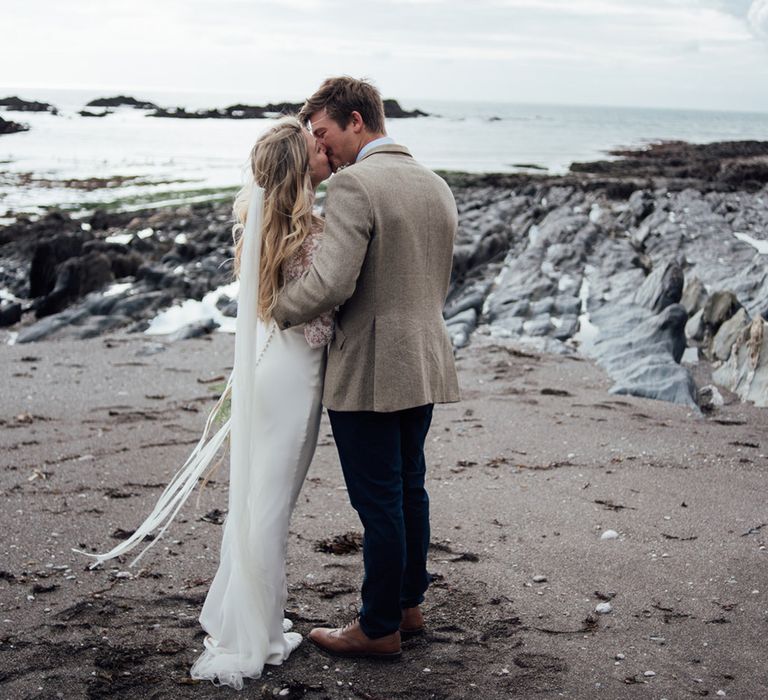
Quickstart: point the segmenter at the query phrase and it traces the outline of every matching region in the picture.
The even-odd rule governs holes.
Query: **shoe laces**
[[[359,609],[356,604],[350,603],[347,607],[347,613],[352,612],[352,619],[341,627],[341,632],[345,632],[352,628],[358,622],[360,617]]]

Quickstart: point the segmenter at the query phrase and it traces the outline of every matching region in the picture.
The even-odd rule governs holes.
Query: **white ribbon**
[[[234,364],[224,392],[209,415],[201,438],[185,463],[173,477],[159,498],[152,512],[131,536],[105,554],[95,554],[72,548],[76,552],[94,558],[91,569],[106,561],[130,551],[156,529],[161,528],[155,539],[149,542],[129,566],[134,566],[141,558],[162,536],[188,498],[198,481],[215,458],[226,438],[230,436],[230,471],[229,518],[239,521],[246,508],[249,460],[251,452],[251,429],[253,415],[255,370],[261,358],[256,356],[258,337],[257,310],[259,283],[259,267],[264,190],[254,184],[245,225],[240,267],[240,280],[236,326]],[[231,395],[231,416],[209,440],[209,435],[216,416]]]

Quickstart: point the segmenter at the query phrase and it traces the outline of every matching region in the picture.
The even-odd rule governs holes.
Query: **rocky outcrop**
[[[16,343],[63,337],[90,337],[122,326],[141,332],[162,309],[186,299],[202,299],[206,293],[232,281],[232,249],[228,205],[203,204],[195,206],[133,214],[98,212],[92,216],[88,232],[63,214],[28,223],[30,229],[39,231],[41,238],[29,249],[24,238],[11,232],[0,252],[5,257],[26,250],[31,259],[27,279],[5,278],[7,288],[22,299],[22,313],[32,312],[39,320],[30,324],[29,313],[20,326]],[[113,236],[122,237],[120,242],[110,240]]]
[[[744,401],[753,401],[757,406],[768,407],[768,323],[761,318],[756,318],[750,325],[744,328],[737,338],[727,362],[714,372],[713,379],[719,384],[734,392]]]
[[[454,259],[454,276],[445,315],[455,343],[469,342],[468,331],[476,321],[478,331],[564,352],[576,349],[595,355],[616,380],[615,390],[692,404],[699,398],[689,369],[680,364],[687,342],[716,363],[729,356],[734,339],[750,318],[768,314],[768,268],[764,254],[735,234],[747,232],[754,241],[766,240],[768,212],[764,204],[768,189],[753,192],[734,189],[733,183],[714,177],[734,158],[768,152],[768,144],[746,143],[701,149],[713,177],[705,183],[697,156],[686,171],[672,164],[670,149],[651,149],[629,163],[619,161],[608,169],[617,177],[603,177],[600,166],[587,178],[570,175],[559,178],[527,176],[447,176],[457,196],[461,224]],[[466,307],[478,311],[477,317],[462,312]]]
[[[10,134],[22,132],[29,130],[29,126],[24,124],[19,123],[4,119],[0,116],[0,135]]]
[[[279,102],[281,103],[270,103],[260,106],[237,104],[218,109],[217,108],[193,111],[189,111],[183,107],[177,107],[167,108],[155,107],[153,112],[147,116],[163,118],[200,119],[255,119],[270,118],[277,115],[298,114],[304,103]],[[424,116],[429,116],[425,112],[418,110],[409,111],[402,109],[398,102],[392,99],[383,100],[386,118],[404,118]]]
[[[147,101],[138,100],[132,97],[119,95],[121,96],[94,99],[86,104],[86,107],[94,107],[111,108],[124,106],[142,110],[149,110],[158,109],[157,105],[151,102]]]
[[[12,97],[0,98],[0,107],[10,111],[35,112],[49,112],[53,114],[58,114],[58,109],[53,105],[48,103],[35,101],[27,101],[13,95]]]
[[[686,346],[684,327],[689,315],[681,304],[671,304],[656,314],[636,305],[604,307],[594,319],[601,330],[599,338],[587,348],[587,352],[605,369],[615,382],[610,392],[618,394],[628,394],[673,402],[696,407],[697,389],[690,371],[679,364]]]
[[[596,174],[602,176],[644,178],[665,178],[669,180],[708,183],[714,183],[728,190],[756,191],[768,182],[768,142],[751,141],[720,142],[708,144],[694,144],[678,141],[670,141],[652,144],[646,149],[615,149],[609,154],[622,157],[618,160],[571,164],[572,172]]]
[[[758,244],[768,232],[767,188],[753,194],[714,180],[703,186],[698,174],[687,179],[582,176],[478,175],[445,173],[457,200],[459,223],[450,288],[443,315],[455,347],[466,346],[477,332],[510,339],[545,351],[591,355],[614,377],[613,391],[695,405],[701,399],[709,410],[718,410],[717,388],[699,391],[690,368],[683,359],[686,346],[696,348],[717,369],[718,364],[744,362],[744,330],[768,315],[768,266]],[[19,341],[96,333],[122,325],[139,333],[162,308],[189,298],[201,299],[206,293],[231,281],[232,253],[229,202],[138,213],[95,212],[85,227],[61,214],[0,229],[0,282],[22,301]],[[222,298],[218,305],[230,315],[236,314],[236,301]],[[47,305],[52,314],[34,322],[32,312]],[[57,288],[66,308],[56,307],[57,297],[45,301]],[[35,275],[22,274],[35,257]],[[45,254],[36,250],[44,244],[52,248]]]

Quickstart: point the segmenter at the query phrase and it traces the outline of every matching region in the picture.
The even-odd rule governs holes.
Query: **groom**
[[[339,629],[314,628],[308,637],[327,652],[342,656],[395,657],[400,654],[401,634],[421,633],[425,624],[419,607],[429,583],[426,561],[429,544],[429,500],[424,485],[426,467],[423,447],[431,421],[433,404],[460,400],[453,353],[442,315],[451,272],[453,243],[457,227],[457,210],[451,191],[441,178],[415,161],[407,149],[386,135],[381,95],[371,83],[346,77],[328,78],[305,104],[299,116],[326,150],[334,175],[328,184],[324,240],[308,273],[284,287],[272,314],[282,329],[300,324],[338,306],[335,335],[328,353],[323,402],[327,408],[350,500],[364,526],[362,604],[358,621]]]

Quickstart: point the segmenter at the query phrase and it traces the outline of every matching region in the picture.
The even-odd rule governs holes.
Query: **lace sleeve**
[[[297,254],[287,261],[284,267],[284,274],[288,280],[295,279],[299,277],[308,270],[311,265],[315,255],[321,244],[322,238],[322,225],[315,225],[305,240]],[[333,312],[329,312],[309,321],[305,324],[304,333],[307,343],[314,348],[322,347],[330,343],[334,335],[334,325]]]

